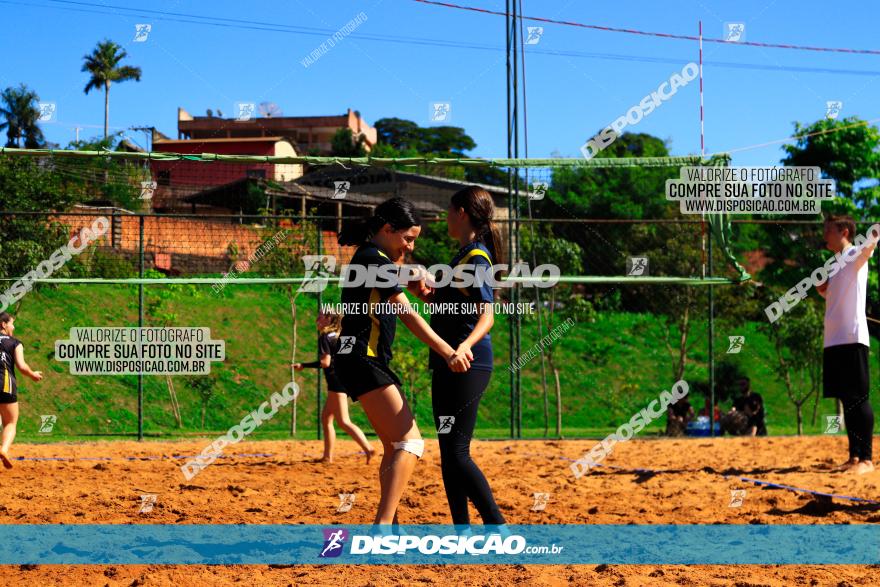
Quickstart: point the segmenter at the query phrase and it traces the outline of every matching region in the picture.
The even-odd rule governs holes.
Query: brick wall
[[[288,238],[289,243],[301,242],[297,237],[299,226],[291,222],[278,228],[260,229],[223,220],[187,218],[144,217],[144,249],[147,266],[188,274],[227,271],[231,262],[229,251],[232,242],[238,247],[238,260],[246,260],[263,244],[271,241],[272,236],[286,227],[294,231]],[[111,219],[111,230],[98,240],[99,245],[137,262],[139,241],[139,217],[128,215],[118,215],[114,217],[108,213],[104,215]],[[337,264],[347,263],[353,254],[354,247],[340,247],[336,241],[336,232],[324,230],[322,234],[323,253],[337,256]],[[89,216],[60,215],[53,218],[57,221],[69,225],[71,237],[90,225],[100,214]]]

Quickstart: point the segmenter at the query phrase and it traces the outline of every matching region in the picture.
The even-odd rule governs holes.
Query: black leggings
[[[470,444],[476,422],[479,401],[491,378],[491,371],[472,370],[465,373],[454,373],[445,368],[433,369],[432,384],[432,403],[441,454],[441,468],[448,502],[454,525],[469,525],[468,498],[472,501],[485,524],[497,525],[505,523],[488,483],[483,474],[470,455]],[[450,427],[449,416],[455,417]]]
[[[850,458],[856,457],[861,461],[872,461],[872,441],[874,422],[874,415],[868,396],[855,399],[846,399],[842,400],[844,411],[844,420],[849,440],[849,446]]]

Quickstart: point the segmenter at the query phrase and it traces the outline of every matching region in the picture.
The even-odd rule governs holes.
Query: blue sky
[[[5,27],[0,46],[5,58],[0,70],[0,88],[24,82],[39,94],[41,101],[57,103],[57,120],[43,126],[47,139],[66,146],[78,125],[84,138],[101,134],[104,102],[100,93],[83,94],[87,76],[81,72],[82,56],[106,37],[126,46],[129,63],[143,68],[143,81],[120,84],[111,89],[110,127],[154,126],[175,138],[177,106],[202,116],[209,107],[231,115],[235,102],[274,101],[286,115],[320,115],[344,113],[348,107],[359,110],[368,121],[395,116],[428,125],[431,102],[451,102],[453,125],[464,127],[479,145],[471,154],[486,157],[506,156],[504,18],[404,0],[302,2],[298,1],[135,2],[87,0],[73,2],[0,0]],[[539,43],[525,47],[530,157],[580,156],[579,146],[698,56],[696,43],[525,21],[525,26],[544,26]],[[736,150],[791,136],[794,121],[810,123],[825,116],[827,100],[843,101],[842,116],[880,119],[880,56],[777,49],[708,43],[704,45],[706,152]],[[725,22],[744,22],[747,41],[880,50],[876,28],[880,11],[874,3],[773,0],[632,2],[523,1],[523,14],[588,24],[680,34],[695,34],[702,18],[705,37],[722,37]],[[700,152],[699,86],[694,81],[631,129],[667,139],[674,155]],[[325,39],[363,11],[368,19],[308,68],[300,62]],[[735,165],[775,164],[783,154],[779,144],[733,152]],[[187,21],[188,17],[154,14],[146,10],[228,19],[216,26]],[[459,4],[503,11],[502,0],[460,0]],[[145,43],[133,42],[137,23],[149,23],[153,27]],[[276,23],[285,31],[256,30],[267,26],[253,23]],[[130,136],[143,144],[143,134],[129,131]]]

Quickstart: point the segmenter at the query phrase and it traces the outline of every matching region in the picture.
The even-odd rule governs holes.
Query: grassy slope
[[[53,360],[54,340],[65,338],[71,326],[124,326],[137,324],[137,288],[130,286],[63,286],[52,289],[42,288],[26,296],[18,313],[17,334],[24,342],[29,363],[46,374],[44,382],[22,381],[20,438],[35,440],[57,440],[91,434],[118,435],[137,431],[137,376],[98,377],[69,375],[66,364]],[[605,313],[594,323],[578,323],[553,344],[563,392],[563,431],[565,436],[604,436],[671,385],[671,359],[664,345],[662,328],[651,315]],[[220,298],[207,287],[181,293],[170,304],[180,326],[210,326],[213,337],[226,340],[226,362],[213,368],[219,379],[216,392],[209,405],[205,429],[213,434],[227,429],[288,382],[291,338],[289,301],[281,290],[260,286],[229,286]],[[794,406],[787,400],[782,383],[771,373],[772,348],[751,323],[735,334],[746,334],[743,362],[756,390],[765,397],[771,434],[795,433]],[[165,377],[144,376],[145,430],[148,435],[174,436],[200,433],[200,399],[182,377],[173,377],[185,428],[177,430],[171,412]],[[508,324],[505,316],[498,315],[493,333],[496,371],[480,409],[480,437],[509,435]],[[523,435],[542,436],[544,428],[540,357],[523,367]],[[314,295],[299,299],[299,361],[314,358],[316,342],[313,320],[317,306]],[[297,379],[304,390],[298,406],[298,437],[315,437],[315,371]],[[706,322],[694,324],[694,345],[685,379],[706,379]],[[431,420],[430,382],[426,368],[416,381],[414,402],[417,419],[427,435]],[[258,429],[255,435],[260,438],[283,437],[291,424],[288,410]],[[825,415],[835,412],[832,401],[821,400],[817,425],[810,425],[811,401],[806,411],[807,433],[821,432]],[[428,355],[415,338],[399,323],[396,348],[416,348],[423,358]],[[59,420],[52,435],[38,434],[39,414],[56,414]],[[524,319],[523,353],[538,340],[535,320]],[[552,374],[548,369],[550,433],[555,435],[555,404]],[[723,359],[727,333],[717,331],[716,359]],[[351,411],[356,422],[368,427],[362,411],[356,406]],[[660,431],[665,424],[661,417],[642,434]],[[878,377],[876,361],[871,361],[873,379]]]

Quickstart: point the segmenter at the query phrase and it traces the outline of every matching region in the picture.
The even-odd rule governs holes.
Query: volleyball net
[[[469,185],[481,185],[492,195],[507,257],[530,268],[551,264],[560,271],[555,285],[509,275],[497,290],[496,320],[492,333],[496,372],[481,404],[477,437],[595,436],[625,420],[645,401],[684,374],[704,395],[719,362],[715,388],[748,371],[728,349],[728,335],[759,336],[759,331],[741,332],[728,311],[751,285],[741,262],[762,229],[761,224],[735,223],[726,215],[686,215],[664,197],[663,186],[686,166],[725,166],[728,158],[673,157],[576,160],[285,157],[3,149],[0,153],[0,277],[30,364],[52,375],[39,384],[22,382],[22,434],[39,437],[47,414],[57,417],[52,434],[178,436],[224,431],[294,379],[301,391],[295,403],[259,427],[255,435],[312,438],[318,434],[323,382],[317,371],[291,372],[291,362],[313,361],[318,350],[315,320],[320,309],[340,302],[339,271],[350,259],[354,249],[336,244],[341,229],[366,217],[385,199],[399,195],[413,202],[425,221],[410,261],[427,266],[449,262],[459,247],[448,236],[444,219],[451,195]],[[56,341],[69,339],[73,327],[136,327],[209,328],[211,338],[225,342],[225,358],[212,363],[210,374],[78,375],[56,353]],[[399,326],[393,363],[418,421],[432,421],[427,348]],[[308,256],[331,258],[335,267],[321,292],[302,287],[315,277],[304,260]],[[776,360],[766,349],[750,367],[752,375],[770,377]],[[355,423],[368,424],[360,410],[351,410]],[[691,403],[700,410],[703,396],[695,395]],[[661,431],[665,422],[655,422],[650,430]]]

